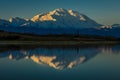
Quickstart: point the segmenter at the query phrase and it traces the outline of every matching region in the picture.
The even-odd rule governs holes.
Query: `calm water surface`
[[[93,46],[89,46],[71,47],[44,47],[32,45],[26,46],[21,46],[15,45],[17,46],[7,46],[4,45],[0,46],[0,80],[120,80],[120,45],[113,45]]]

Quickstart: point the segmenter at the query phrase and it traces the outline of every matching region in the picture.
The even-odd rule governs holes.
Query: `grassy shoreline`
[[[93,35],[62,35],[64,34],[58,35],[42,35],[28,34],[16,33],[8,32],[0,31],[0,45],[4,44],[7,45],[12,44],[10,45],[16,44],[16,45],[20,44],[18,45],[27,44],[44,45],[48,46],[47,45],[53,46],[54,45],[62,45],[60,46],[69,45],[67,46],[72,45],[94,45],[98,44],[96,45],[107,44],[120,44],[120,38],[118,38],[107,36],[108,37]]]
[[[96,45],[109,44],[120,44],[120,41],[0,41],[0,45],[8,45],[12,44],[10,45],[14,44],[18,45],[21,44],[19,45],[25,44],[23,45],[27,44],[25,45],[29,44],[42,45],[47,45],[45,46],[50,45],[52,45],[50,46],[55,45],[64,45],[62,46],[67,45],[88,45],[86,44],[91,45]]]

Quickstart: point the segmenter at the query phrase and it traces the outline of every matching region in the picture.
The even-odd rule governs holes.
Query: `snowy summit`
[[[76,11],[63,9],[64,8],[59,8],[61,9],[56,9],[52,11],[46,13],[42,13],[35,16],[31,19],[23,19],[18,17],[12,18],[9,19],[9,21],[5,20],[0,20],[0,25],[2,26],[6,25],[9,26],[18,27],[23,26],[27,26],[31,27],[29,26],[48,28],[92,28],[101,26],[101,25],[97,23],[88,17],[83,14],[80,13]]]
[[[32,21],[38,23],[38,24],[42,23],[41,24],[40,26],[45,27],[53,27],[58,28],[58,27],[62,28],[66,27],[77,28],[89,28],[93,27],[91,28],[96,27],[102,26],[101,25],[97,23],[83,14],[80,14],[79,12],[71,10],[68,10],[60,8],[61,9],[56,9],[47,13],[40,14],[35,16],[31,19]]]

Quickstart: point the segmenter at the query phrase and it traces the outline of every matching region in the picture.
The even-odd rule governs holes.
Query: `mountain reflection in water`
[[[67,48],[59,47],[55,47],[51,48],[47,47],[38,47],[40,46],[35,47],[29,46],[30,47],[16,46],[1,46],[0,53],[0,58],[6,58],[6,57],[10,59],[14,60],[18,61],[16,60],[26,59],[30,59],[34,61],[34,62],[39,64],[42,65],[47,65],[56,69],[62,70],[66,68],[69,68],[70,69],[74,67],[84,63],[95,57],[97,55],[102,53],[111,54],[119,54],[120,52],[120,46],[113,46],[115,45],[111,46],[110,45],[106,46],[93,46],[87,47],[89,46],[85,47],[74,47],[70,48],[72,47]]]

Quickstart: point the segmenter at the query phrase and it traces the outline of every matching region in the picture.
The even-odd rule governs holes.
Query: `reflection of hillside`
[[[26,59],[31,59],[36,63],[44,65],[47,65],[56,69],[61,69],[59,70],[67,68],[73,68],[73,67],[78,65],[84,63],[94,57],[98,54],[102,52],[107,53],[114,53],[112,54],[117,53],[115,54],[120,53],[120,46],[113,46],[115,47],[109,46],[104,46],[100,47],[92,47],[88,48],[90,47],[84,48],[35,48],[29,49],[9,50],[2,52],[0,52],[0,58],[9,57],[7,58],[15,60]]]

